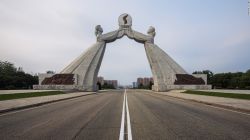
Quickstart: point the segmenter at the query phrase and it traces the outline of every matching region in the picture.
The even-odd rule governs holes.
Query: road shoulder
[[[218,107],[222,107],[223,108],[232,110],[237,111],[248,113],[250,113],[250,102],[249,100],[237,99],[220,97],[208,96],[203,95],[199,95],[180,93],[184,91],[182,90],[173,90],[166,92],[162,92],[146,91],[149,92],[156,93],[156,94],[173,97],[175,98],[187,100],[201,103]]]
[[[57,95],[44,96],[38,97],[24,98],[20,99],[16,99],[10,100],[0,101],[0,113],[4,113],[16,110],[18,110],[33,107],[42,105],[55,102],[66,100],[70,99],[84,96],[96,93],[94,92],[74,92],[76,93],[72,93]]]

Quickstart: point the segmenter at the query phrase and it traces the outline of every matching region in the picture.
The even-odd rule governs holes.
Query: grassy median
[[[61,94],[65,94],[64,92],[60,91],[47,91],[45,92],[38,92],[22,93],[6,94],[1,94],[0,97],[0,101],[7,100],[16,99],[25,98],[36,97],[43,96],[56,95]]]
[[[250,94],[246,94],[230,93],[214,92],[198,91],[190,90],[188,90],[181,93],[191,94],[202,95],[210,96],[223,97],[230,98],[243,99],[250,100]]]

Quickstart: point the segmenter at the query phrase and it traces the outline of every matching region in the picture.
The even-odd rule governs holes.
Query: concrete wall
[[[165,91],[174,89],[181,90],[207,90],[212,88],[212,86],[210,85],[163,85],[162,87],[160,86],[152,86],[152,90],[155,91],[159,91],[157,92],[161,91]]]
[[[41,85],[42,81],[46,78],[52,77],[52,76],[56,74],[52,74],[42,73],[43,74],[38,74],[39,80],[39,85]]]
[[[45,78],[49,78],[55,75],[56,74],[52,74],[42,73],[43,74],[38,74],[39,84],[40,85],[43,85],[41,84],[42,82]],[[73,79],[74,77],[74,85],[78,85],[78,80],[79,82],[78,77],[78,75],[76,74],[75,73]],[[37,87],[39,85],[34,85]],[[34,86],[33,85],[33,87],[34,87]]]
[[[76,85],[33,85],[33,89],[38,90],[79,90],[77,89],[81,88]]]
[[[207,85],[207,74],[192,74],[193,76],[197,78],[201,78],[205,81],[205,85]]]

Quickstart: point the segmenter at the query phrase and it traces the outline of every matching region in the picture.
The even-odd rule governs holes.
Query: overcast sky
[[[245,71],[250,68],[250,16],[248,16],[248,0],[160,0],[140,0],[142,1],[128,0],[124,1],[120,0],[30,0],[0,0],[0,60],[12,62],[17,66],[23,68],[25,72],[34,73],[43,73],[50,69],[59,72],[68,64],[96,41],[94,30],[95,26],[99,24],[103,27],[105,33],[118,29],[118,17],[123,13],[127,13],[131,15],[133,19],[133,29],[145,34],[149,26],[154,26],[156,29],[155,43],[167,53],[183,67],[187,71],[191,73],[196,70],[203,70],[208,69],[214,72],[228,72]],[[108,44],[99,74],[106,79],[118,79],[120,84],[129,84],[138,77],[147,77],[152,76],[143,45],[137,43],[133,40],[124,37],[112,43]]]

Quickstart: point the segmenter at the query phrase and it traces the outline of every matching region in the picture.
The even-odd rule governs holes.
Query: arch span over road
[[[117,30],[107,33],[103,34],[103,30],[101,26],[97,25],[95,29],[95,33],[97,40],[95,44],[94,44],[77,58],[61,71],[60,74],[52,75],[48,75],[44,74],[39,76],[39,85],[35,85],[34,88],[39,89],[78,89],[86,91],[93,91],[97,90],[97,78],[100,67],[105,51],[107,43],[110,43],[125,36],[136,41],[136,42],[144,44],[145,50],[150,66],[153,76],[154,84],[152,87],[153,90],[158,91],[165,91],[171,89],[208,89],[212,87],[206,84],[207,82],[206,75],[190,75],[177,63],[166,53],[155,44],[154,43],[154,38],[156,34],[154,27],[150,26],[146,34],[141,33],[136,31],[132,29],[132,20],[131,16],[125,13],[125,14],[120,15],[118,20],[119,24],[119,28]],[[70,85],[66,85],[63,83],[71,83],[67,81],[73,81],[74,84]],[[70,78],[66,79],[65,77],[71,77],[66,74],[74,74],[70,80]],[[44,80],[49,82],[43,82]]]

